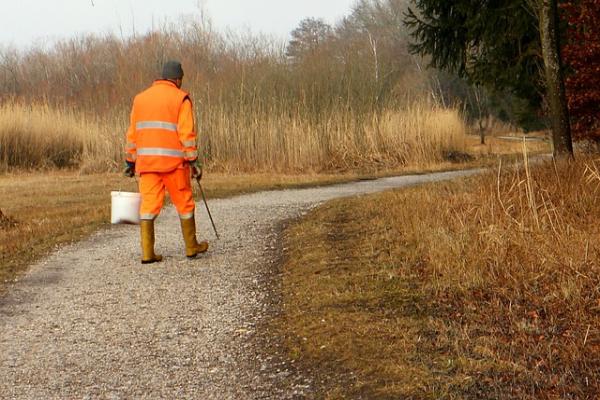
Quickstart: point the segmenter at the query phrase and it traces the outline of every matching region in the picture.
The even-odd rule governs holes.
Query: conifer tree
[[[498,90],[510,90],[521,98],[528,99],[535,105],[539,106],[543,98],[547,101],[552,126],[555,155],[572,155],[572,144],[560,53],[558,17],[556,0],[500,0],[491,2],[479,0],[413,0],[406,19],[414,40],[411,51],[431,58],[431,66],[455,72],[475,84]]]

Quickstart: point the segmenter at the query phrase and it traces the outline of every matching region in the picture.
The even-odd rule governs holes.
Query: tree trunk
[[[553,134],[554,156],[573,156],[573,149],[571,136],[570,121],[567,101],[564,80],[563,66],[560,51],[557,0],[539,0],[539,20],[541,40],[545,71],[545,76],[547,92],[547,97]]]
[[[485,131],[484,129],[482,120],[480,118],[479,123],[479,127],[480,143],[481,145],[485,145]]]
[[[477,106],[478,112],[478,120],[480,140],[480,145],[485,145],[485,133],[483,125],[483,114],[482,99],[484,95],[480,87],[476,87],[474,90],[474,94]]]

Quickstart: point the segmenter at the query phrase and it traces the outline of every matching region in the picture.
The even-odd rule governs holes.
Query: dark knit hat
[[[181,63],[178,61],[170,60],[165,63],[163,67],[162,74],[162,79],[182,79],[184,75]]]

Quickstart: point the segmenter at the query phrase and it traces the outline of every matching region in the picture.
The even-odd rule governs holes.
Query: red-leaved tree
[[[563,49],[564,62],[570,70],[566,80],[567,95],[571,116],[572,132],[575,139],[592,139],[600,142],[600,0],[570,0],[563,4],[563,15],[568,24],[568,40]]]

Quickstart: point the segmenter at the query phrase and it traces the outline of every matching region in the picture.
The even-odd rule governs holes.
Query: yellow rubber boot
[[[155,241],[154,228],[154,220],[140,220],[141,234],[142,256],[142,264],[149,264],[158,262],[162,261],[162,256],[154,253],[154,245]]]
[[[195,258],[199,254],[203,253],[207,251],[209,246],[207,242],[205,241],[198,243],[196,236],[196,229],[195,218],[193,217],[189,219],[180,219],[181,223],[182,231],[186,249],[186,256],[189,258]]]

